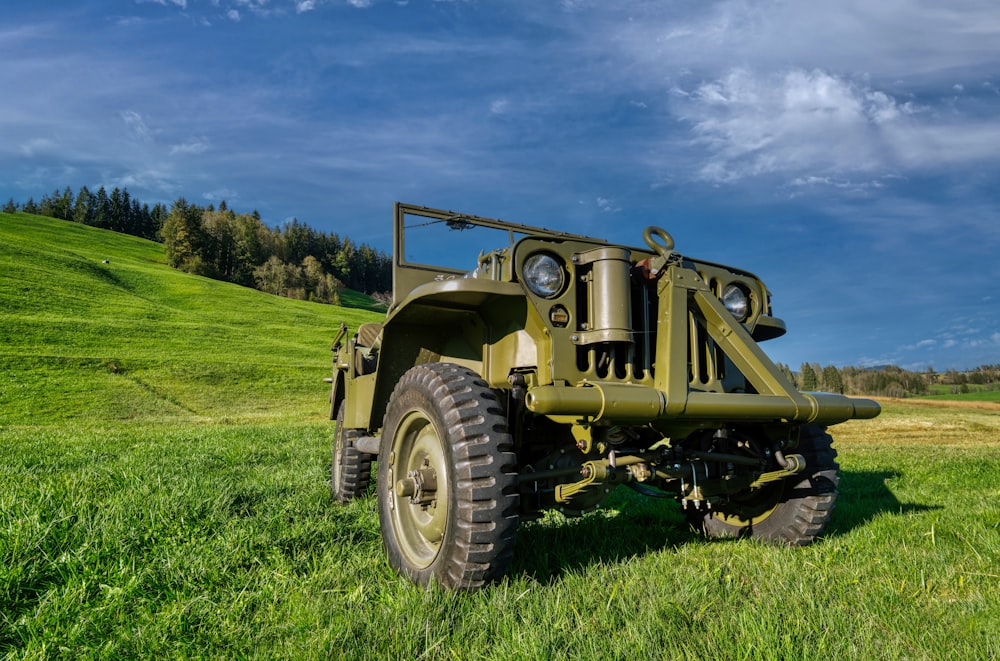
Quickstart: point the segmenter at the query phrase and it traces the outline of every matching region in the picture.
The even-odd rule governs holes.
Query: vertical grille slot
[[[633,365],[635,376],[640,379],[653,377],[653,366],[655,354],[656,338],[656,329],[658,310],[658,301],[651,284],[640,283],[631,289],[632,297],[634,340],[633,345],[635,349]]]
[[[620,381],[649,384],[653,382],[653,363],[656,353],[656,324],[659,302],[656,296],[656,290],[646,285],[633,285],[629,291],[630,302],[631,342],[600,342],[577,347],[576,357],[577,367],[582,378],[603,381]]]
[[[579,348],[577,354],[578,366],[584,378],[600,380],[634,380],[636,372],[634,368],[634,352],[630,344],[624,343],[602,343]]]
[[[725,359],[724,354],[721,349],[712,339],[707,332],[704,319],[690,310],[689,315],[689,382],[693,389],[704,391],[725,391],[723,386]]]
[[[659,306],[656,284],[634,280],[630,288],[631,342],[612,341],[578,345],[576,355],[579,378],[603,381],[612,380],[650,385],[654,382]],[[687,355],[680,359],[685,360],[689,385],[695,391],[723,392],[727,390],[725,384],[727,360],[722,350],[711,338],[706,328],[706,321],[694,310],[689,309]],[[578,299],[579,313],[584,319],[595,302],[586,295],[586,287]],[[663,357],[668,361],[674,357]],[[666,364],[663,369],[671,369]]]

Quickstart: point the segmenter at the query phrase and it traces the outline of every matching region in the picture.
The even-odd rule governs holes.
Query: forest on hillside
[[[93,193],[85,185],[74,195],[69,186],[42,197],[37,202],[32,198],[22,204],[10,199],[1,209],[6,212],[22,212],[62,219],[162,242],[170,265],[183,271],[235,283],[286,297],[335,304],[340,304],[340,292],[344,287],[372,295],[378,300],[387,300],[391,284],[391,259],[384,253],[364,244],[357,244],[346,236],[318,231],[295,219],[273,228],[263,222],[258,212],[236,213],[223,201],[218,205],[198,206],[178,197],[169,208],[162,204],[149,205],[131,196],[127,189],[114,188],[109,194],[103,186]]]

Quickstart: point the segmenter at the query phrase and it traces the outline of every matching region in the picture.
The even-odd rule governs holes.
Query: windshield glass
[[[463,271],[470,271],[476,268],[478,254],[510,246],[526,235],[512,230],[489,227],[457,216],[449,219],[439,219],[407,213],[404,217],[404,249],[403,262],[408,265],[421,265]]]

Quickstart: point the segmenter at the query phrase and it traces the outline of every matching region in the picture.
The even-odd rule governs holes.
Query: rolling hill
[[[0,374],[0,425],[72,422],[96,424],[111,420],[184,421],[305,420],[327,415],[326,390],[321,378],[330,374],[330,339],[342,319],[352,326],[381,317],[378,313],[285,299],[242,287],[176,271],[166,264],[161,244],[65,221],[20,213],[0,215]]]

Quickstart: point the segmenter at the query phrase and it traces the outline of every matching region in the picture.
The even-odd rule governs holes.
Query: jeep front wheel
[[[478,375],[463,367],[446,363],[431,363],[410,368],[397,383],[387,408],[378,460],[378,501],[381,532],[389,562],[396,570],[422,586],[434,582],[447,588],[476,588],[505,574],[512,556],[518,517],[517,472],[512,439],[496,395]]]
[[[764,541],[797,546],[808,545],[820,535],[829,521],[838,495],[839,466],[835,460],[836,450],[832,448],[833,439],[822,427],[802,427],[797,451],[806,459],[807,467],[803,473],[742,494],[735,494],[729,502],[706,512],[702,510],[691,513],[689,520],[709,537],[748,537]]]

